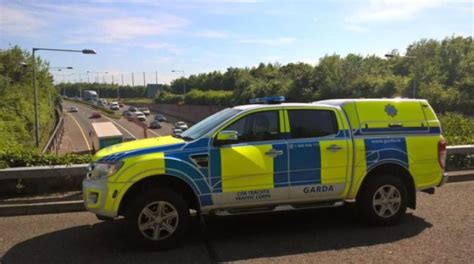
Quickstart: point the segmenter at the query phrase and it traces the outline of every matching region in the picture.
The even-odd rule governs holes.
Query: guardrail
[[[57,123],[55,128],[48,141],[44,147],[42,151],[42,153],[48,153],[53,151],[58,152],[62,137],[64,133],[64,120],[62,112],[62,105],[60,108],[61,110],[56,109],[56,113],[58,117],[58,123]]]
[[[15,179],[33,179],[53,177],[82,177],[86,176],[88,164],[75,164],[73,165],[65,165],[47,166],[25,167],[9,168],[0,170],[0,180]]]
[[[453,146],[448,146],[447,149],[447,153],[448,155],[457,154],[470,154],[470,153],[474,154],[474,145],[457,145]]]
[[[45,166],[31,167],[24,167],[1,169],[0,172],[0,180],[13,179],[28,179],[37,178],[60,177],[84,177],[86,174],[88,164],[78,164],[74,165]],[[453,182],[465,180],[474,180],[474,169],[468,169],[466,170],[449,171],[447,173],[450,178],[449,182]],[[467,154],[474,153],[474,145],[462,145],[458,146],[448,146],[448,155],[459,154]]]

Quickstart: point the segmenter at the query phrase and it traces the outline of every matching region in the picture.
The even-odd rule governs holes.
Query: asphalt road
[[[127,120],[126,118],[122,117],[118,120],[102,114],[102,117],[93,119],[89,118],[93,112],[98,111],[83,105],[69,101],[65,101],[62,103],[66,113],[65,120],[65,132],[61,144],[60,153],[77,152],[88,152],[92,147],[89,138],[89,133],[92,129],[92,123],[97,122],[112,122],[121,131],[125,138],[140,139],[145,137],[144,128],[136,123]],[[159,136],[170,135],[172,132],[173,124],[164,122],[161,129],[147,129],[147,137],[155,137]],[[80,110],[75,113],[69,113],[67,110],[72,106],[75,106]],[[146,123],[148,127],[150,121],[153,120],[155,113],[152,113],[152,115],[148,116]],[[120,114],[129,107],[125,106],[120,110]]]
[[[90,213],[71,213],[0,218],[0,255],[3,263],[197,263],[206,263],[234,261],[256,263],[412,263],[471,263],[474,258],[474,206],[472,202],[472,194],[474,190],[474,182],[448,184],[437,190],[436,195],[418,194],[418,209],[409,212],[399,225],[388,227],[368,227],[358,222],[356,214],[351,206],[337,208],[283,213],[232,217],[209,217],[204,227],[195,219],[193,227],[186,240],[179,248],[166,251],[147,251],[137,248],[126,239],[123,220],[118,220],[111,222],[100,222]]]

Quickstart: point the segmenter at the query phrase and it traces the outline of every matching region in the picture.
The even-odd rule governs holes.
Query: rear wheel
[[[190,219],[189,209],[186,203],[179,195],[172,191],[167,189],[158,189],[156,190],[150,190],[137,196],[135,200],[131,202],[129,209],[126,214],[126,221],[128,225],[128,230],[133,239],[142,246],[156,248],[169,248],[175,246],[183,236],[189,227]]]
[[[381,174],[373,177],[362,187],[357,198],[357,206],[359,211],[366,222],[373,225],[389,225],[396,224],[405,213],[407,208],[408,193],[406,187],[401,179],[395,176],[387,174]]]

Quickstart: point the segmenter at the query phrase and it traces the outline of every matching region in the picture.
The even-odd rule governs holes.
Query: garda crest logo
[[[398,112],[397,108],[394,105],[388,104],[385,107],[385,111],[387,114],[388,115],[392,117],[396,116]]]

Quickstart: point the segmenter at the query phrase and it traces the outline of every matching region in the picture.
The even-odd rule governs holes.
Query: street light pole
[[[412,98],[416,98],[416,89],[417,89],[416,85],[418,78],[418,69],[416,68],[414,73],[413,88],[413,93]],[[385,57],[388,58],[394,58],[396,57],[410,59],[414,59],[415,61],[416,64],[416,60],[415,59],[417,58],[416,56],[412,56],[408,55],[403,56],[392,54],[385,54]]]
[[[39,125],[38,118],[39,120],[38,111],[38,93],[36,85],[36,64],[35,53],[37,49],[33,48],[32,52],[33,62],[33,80],[34,100],[34,106],[35,134],[35,145],[38,149],[39,147]]]
[[[95,54],[97,53],[93,50],[89,49],[77,50],[62,49],[40,48],[32,48],[33,70],[33,81],[34,99],[34,103],[35,125],[35,144],[36,148],[39,148],[39,120],[38,99],[38,93],[36,85],[36,65],[35,52],[40,50],[47,51],[69,52],[80,52],[84,54]]]

